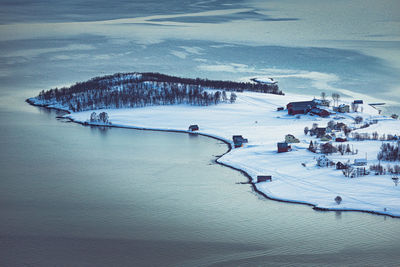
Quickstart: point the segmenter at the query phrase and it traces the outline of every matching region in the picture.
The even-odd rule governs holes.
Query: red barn
[[[279,143],[277,143],[278,151],[278,153],[286,152],[290,151],[288,150],[292,148],[291,147],[290,145],[287,144],[289,143],[283,142]]]
[[[329,112],[325,110],[320,108],[315,107],[311,109],[310,112],[312,114],[319,115],[317,116],[323,117],[327,117],[331,114]]]

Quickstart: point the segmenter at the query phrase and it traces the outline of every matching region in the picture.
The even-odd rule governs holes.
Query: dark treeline
[[[283,93],[279,89],[278,84],[267,84],[244,82],[239,82],[216,80],[212,80],[196,78],[196,79],[176,77],[158,73],[142,73],[142,79],[148,81],[164,81],[168,82],[177,83],[197,85],[203,87],[218,89],[222,89],[228,91],[236,91],[240,92],[245,91],[250,91],[282,95]]]
[[[236,93],[231,92],[229,97],[225,91],[245,91],[244,90],[278,94],[282,94],[276,85],[272,85],[244,83],[240,83],[228,81],[216,81],[201,79],[189,79],[165,75],[157,73],[135,73],[121,74],[117,74],[101,77],[97,77],[85,82],[80,82],[73,85],[71,87],[57,88],[46,91],[42,91],[37,98],[47,104],[58,104],[74,112],[97,109],[110,108],[121,108],[140,107],[154,105],[188,104],[193,105],[206,105],[217,104],[220,102],[235,102],[236,98]],[[203,89],[215,89],[207,91]]]
[[[377,156],[378,160],[391,161],[400,161],[400,152],[399,143],[396,144],[384,143],[381,146],[380,151]]]

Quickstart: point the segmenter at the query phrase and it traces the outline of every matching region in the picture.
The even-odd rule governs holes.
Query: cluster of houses
[[[325,109],[321,108],[321,106],[324,107],[329,107],[329,101],[327,100],[321,100],[315,99],[311,101],[306,101],[292,102],[288,103],[286,107],[289,115],[306,114],[310,114],[317,115],[323,117],[328,117],[331,113]]]
[[[283,142],[279,142],[277,143],[278,153],[289,152],[287,151],[291,150],[291,145],[288,144],[293,143],[298,143],[301,141],[295,137],[295,136],[291,134],[287,134],[285,137],[285,141]]]
[[[333,107],[333,111],[334,111],[342,113],[349,113],[350,111],[350,106],[345,104],[342,104],[336,107]]]
[[[234,145],[235,148],[242,147],[244,143],[248,143],[248,139],[245,138],[241,135],[233,135],[232,137]],[[197,125],[191,125],[188,127],[188,131],[190,132],[194,132],[199,130],[199,126]]]
[[[195,132],[193,131],[198,131],[199,130],[199,126],[197,125],[190,125],[188,129],[188,131]]]
[[[248,143],[248,139],[242,137],[244,136],[241,135],[235,135],[232,137],[234,145],[235,148],[242,147],[244,143]]]
[[[330,106],[330,101],[325,99],[314,99],[311,101],[305,101],[291,102],[286,105],[287,110],[289,115],[306,114],[317,115],[321,117],[327,117],[331,115],[331,112],[330,112],[324,108]],[[346,113],[350,112],[350,105],[344,104],[333,107],[333,111],[342,113]],[[356,105],[363,104],[363,100],[354,100],[351,105]],[[284,110],[283,106],[276,109],[279,111]]]
[[[318,139],[319,137],[321,141],[332,141],[332,140],[336,142],[346,142],[347,140],[346,134],[348,134],[351,130],[345,123],[339,122],[338,123],[331,125],[327,124],[329,125],[326,127],[315,127],[311,128],[308,132],[311,136],[316,136]]]
[[[367,164],[367,159],[363,158],[355,159],[352,165],[349,162],[345,163],[340,162],[340,161],[336,163],[332,161],[325,155],[320,155],[317,159],[317,166],[322,167],[333,167],[333,166],[338,170],[342,170],[345,176],[348,177],[353,178],[366,175],[370,173],[369,172],[365,167]]]

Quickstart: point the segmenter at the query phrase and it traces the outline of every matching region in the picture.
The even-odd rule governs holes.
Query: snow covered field
[[[344,176],[341,170],[337,170],[333,167],[318,167],[315,162],[318,155],[307,150],[310,140],[317,139],[304,134],[304,126],[311,128],[313,123],[318,123],[319,127],[326,127],[327,123],[335,117],[324,118],[309,115],[291,116],[287,115],[287,111],[277,111],[277,107],[285,107],[288,102],[312,100],[308,97],[296,95],[285,96],[257,93],[245,92],[237,93],[238,97],[236,103],[232,104],[227,103],[205,107],[184,105],[172,106],[159,106],[131,109],[98,110],[97,113],[104,111],[108,113],[110,122],[115,126],[138,128],[170,130],[187,131],[189,125],[198,124],[200,128],[199,133],[220,138],[232,144],[232,135],[242,135],[250,141],[242,147],[233,149],[217,161],[245,171],[256,181],[257,175],[272,175],[272,182],[262,182],[255,185],[258,190],[273,199],[311,204],[318,208],[334,210],[360,210],[395,216],[400,216],[400,187],[395,186],[390,175],[384,175],[376,176],[372,174],[355,178],[348,178]],[[400,121],[378,115],[377,110],[364,103],[362,112],[354,113],[338,114],[341,118],[337,120],[356,127],[353,117],[362,116],[365,121],[378,120],[378,124],[357,131],[361,133],[377,131],[381,133],[400,135]],[[337,153],[328,156],[332,161],[351,162],[356,158],[368,158],[368,164],[375,163],[382,141],[371,140],[367,141],[351,141],[343,144],[349,143],[359,151],[357,155],[341,155]],[[283,142],[286,134],[291,134],[300,139],[300,143],[292,144],[292,151],[285,153],[277,153],[277,142]],[[92,111],[87,111],[65,115],[76,121],[83,122],[88,120]],[[342,201],[339,205],[334,200],[336,196],[341,196]]]

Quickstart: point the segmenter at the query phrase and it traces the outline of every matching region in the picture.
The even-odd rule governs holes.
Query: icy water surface
[[[227,146],[216,140],[179,134],[115,129],[89,128],[55,119],[55,113],[27,105],[24,100],[50,88],[65,86],[97,76],[119,72],[161,72],[172,75],[218,79],[247,80],[258,75],[275,78],[283,91],[318,96],[323,91],[330,95],[334,92],[372,102],[388,102],[387,113],[399,113],[400,47],[400,8],[398,0],[378,1],[370,0],[336,1],[306,0],[186,1],[106,1],[102,0],[78,1],[21,0],[13,1],[0,0],[0,266],[77,266],[278,265],[310,266],[333,265],[396,265],[400,260],[400,219],[360,213],[315,212],[310,207],[269,201],[254,193],[248,185],[236,184],[247,180],[240,173],[213,163],[215,156],[225,152]]]
[[[152,132],[113,128],[109,129],[91,128],[55,119],[56,113],[29,106],[21,106],[21,112],[1,111],[0,156],[0,266],[126,266],[227,265],[273,265],[290,264],[310,266],[323,264],[340,265],[394,265],[400,261],[400,219],[354,212],[317,212],[306,206],[275,202],[263,198],[252,191],[250,185],[236,184],[247,180],[241,173],[212,163],[216,156],[227,151],[226,145],[217,140],[204,137],[173,133]]]

